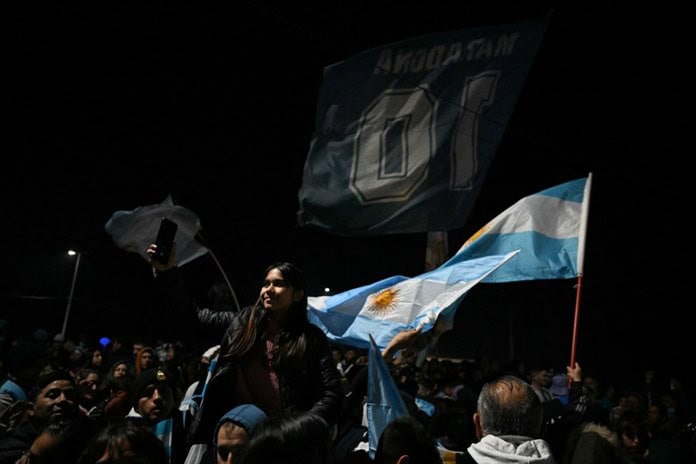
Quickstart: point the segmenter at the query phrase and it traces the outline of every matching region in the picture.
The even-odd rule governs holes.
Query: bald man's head
[[[478,398],[477,411],[474,419],[479,437],[487,435],[515,435],[535,438],[539,438],[542,432],[543,414],[541,403],[529,384],[515,376],[503,376],[484,385]]]

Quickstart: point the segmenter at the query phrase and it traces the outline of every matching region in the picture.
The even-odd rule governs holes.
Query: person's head
[[[78,368],[84,364],[86,356],[87,356],[83,350],[76,346],[71,352],[69,358],[70,366],[73,368]]]
[[[330,461],[330,450],[331,438],[328,424],[319,416],[309,412],[299,412],[288,415],[273,417],[266,420],[258,427],[252,436],[242,461],[245,464],[323,464]]]
[[[145,346],[144,342],[140,341],[135,341],[132,345],[132,350],[133,358],[135,358],[138,354]]]
[[[487,435],[515,435],[533,438],[538,438],[542,435],[543,410],[539,399],[529,384],[517,377],[506,375],[484,385],[480,393],[477,404],[477,411],[474,415],[474,422],[478,439]]]
[[[154,424],[168,417],[174,405],[173,393],[168,381],[167,377],[164,371],[160,369],[149,369],[142,372],[136,377],[131,386],[131,395],[132,405],[136,412],[142,416],[149,424]]]
[[[91,366],[97,368],[101,367],[103,360],[103,356],[102,349],[98,348],[92,351],[91,361],[90,362]]]
[[[128,376],[130,373],[130,367],[127,361],[118,361],[113,364],[110,372],[113,379],[116,379]]]
[[[356,361],[358,356],[357,350],[353,349],[349,348],[348,350],[347,348],[343,355],[343,359],[348,363],[352,363]]]
[[[272,314],[281,315],[281,319],[291,322],[296,320],[303,321],[307,320],[306,312],[307,300],[305,279],[301,270],[292,263],[280,262],[272,265],[267,268],[262,286],[260,290],[260,301],[264,309]]]
[[[27,410],[33,424],[39,426],[72,419],[77,415],[78,408],[77,403],[78,395],[74,379],[68,371],[56,370],[41,375],[28,396],[32,406]]]
[[[641,413],[634,411],[625,411],[619,418],[617,423],[616,430],[621,440],[621,446],[626,450],[629,455],[636,456],[642,456],[647,449],[649,440],[648,425],[645,419]]]
[[[634,390],[630,389],[624,391],[620,396],[618,401],[618,405],[622,411],[644,412],[644,400],[641,394]]]
[[[552,376],[549,370],[543,367],[536,366],[531,368],[529,374],[529,383],[537,388],[542,388],[550,386],[552,380]]]
[[[418,420],[410,416],[404,416],[390,422],[383,431],[379,439],[373,462],[377,464],[433,464],[441,462],[439,454],[435,443],[426,429]]]
[[[139,353],[139,367],[141,371],[154,367],[156,359],[154,349],[150,347],[144,347]]]
[[[213,446],[215,450],[215,458],[217,464],[228,464],[239,459],[246,449],[257,427],[267,418],[266,414],[253,404],[243,404],[232,409],[225,414],[220,420],[217,425],[213,439]]]
[[[77,464],[109,464],[122,463],[155,464],[168,464],[168,458],[162,441],[149,429],[139,426],[129,421],[122,421],[107,426],[88,443]]]
[[[166,347],[166,351],[165,355],[166,361],[176,361],[179,357],[179,346],[175,344],[168,344]]]
[[[97,394],[100,381],[100,376],[97,370],[89,368],[83,368],[77,371],[76,381],[78,387],[79,403],[84,406],[93,406],[97,399]]]

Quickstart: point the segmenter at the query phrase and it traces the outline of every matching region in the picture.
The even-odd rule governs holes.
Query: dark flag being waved
[[[463,226],[475,201],[543,36],[546,20],[526,23],[447,32],[413,38],[371,49],[326,68],[318,99],[314,132],[299,193],[299,225],[321,228],[342,235],[370,235],[452,230]]]
[[[146,252],[149,245],[155,242],[161,218],[166,217],[176,223],[178,227],[175,238],[177,249],[177,265],[182,266],[210,251],[196,240],[196,236],[201,228],[198,216],[190,210],[182,206],[176,205],[169,195],[161,204],[142,206],[130,211],[116,211],[105,225],[106,232],[110,234],[116,246],[130,252],[135,252],[149,262],[149,257]]]

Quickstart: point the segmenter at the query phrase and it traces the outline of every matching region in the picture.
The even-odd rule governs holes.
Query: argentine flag
[[[584,243],[589,205],[591,174],[587,177],[564,183],[521,199],[487,224],[466,241],[457,253],[440,267],[445,269],[454,264],[484,256],[507,253],[513,250],[521,250],[514,261],[484,279],[486,283],[573,278],[583,274]]]
[[[366,407],[366,411],[368,427],[368,434],[369,456],[374,459],[379,439],[387,425],[398,418],[409,415],[408,409],[389,369],[381,355],[381,350],[376,346],[374,339],[370,336],[370,348],[368,354],[368,385]]]
[[[330,296],[308,297],[308,317],[310,322],[321,328],[332,341],[357,348],[369,350],[371,345],[368,334],[372,334],[378,349],[383,350],[395,335],[403,330],[421,327],[423,332],[430,330],[441,313],[449,314],[454,312],[465,295],[474,286],[513,258],[518,251],[512,251],[502,255],[489,256],[453,263],[415,277],[393,276],[375,283]]]

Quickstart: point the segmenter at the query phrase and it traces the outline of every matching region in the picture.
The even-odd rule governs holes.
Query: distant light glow
[[[69,256],[74,256],[78,253],[76,251],[71,249],[72,250],[68,250],[68,252],[67,252]]]
[[[329,287],[325,287],[324,290],[325,293],[329,293],[331,291]]]
[[[100,338],[99,342],[104,348],[111,343],[112,343],[112,340],[107,337],[104,337]]]

